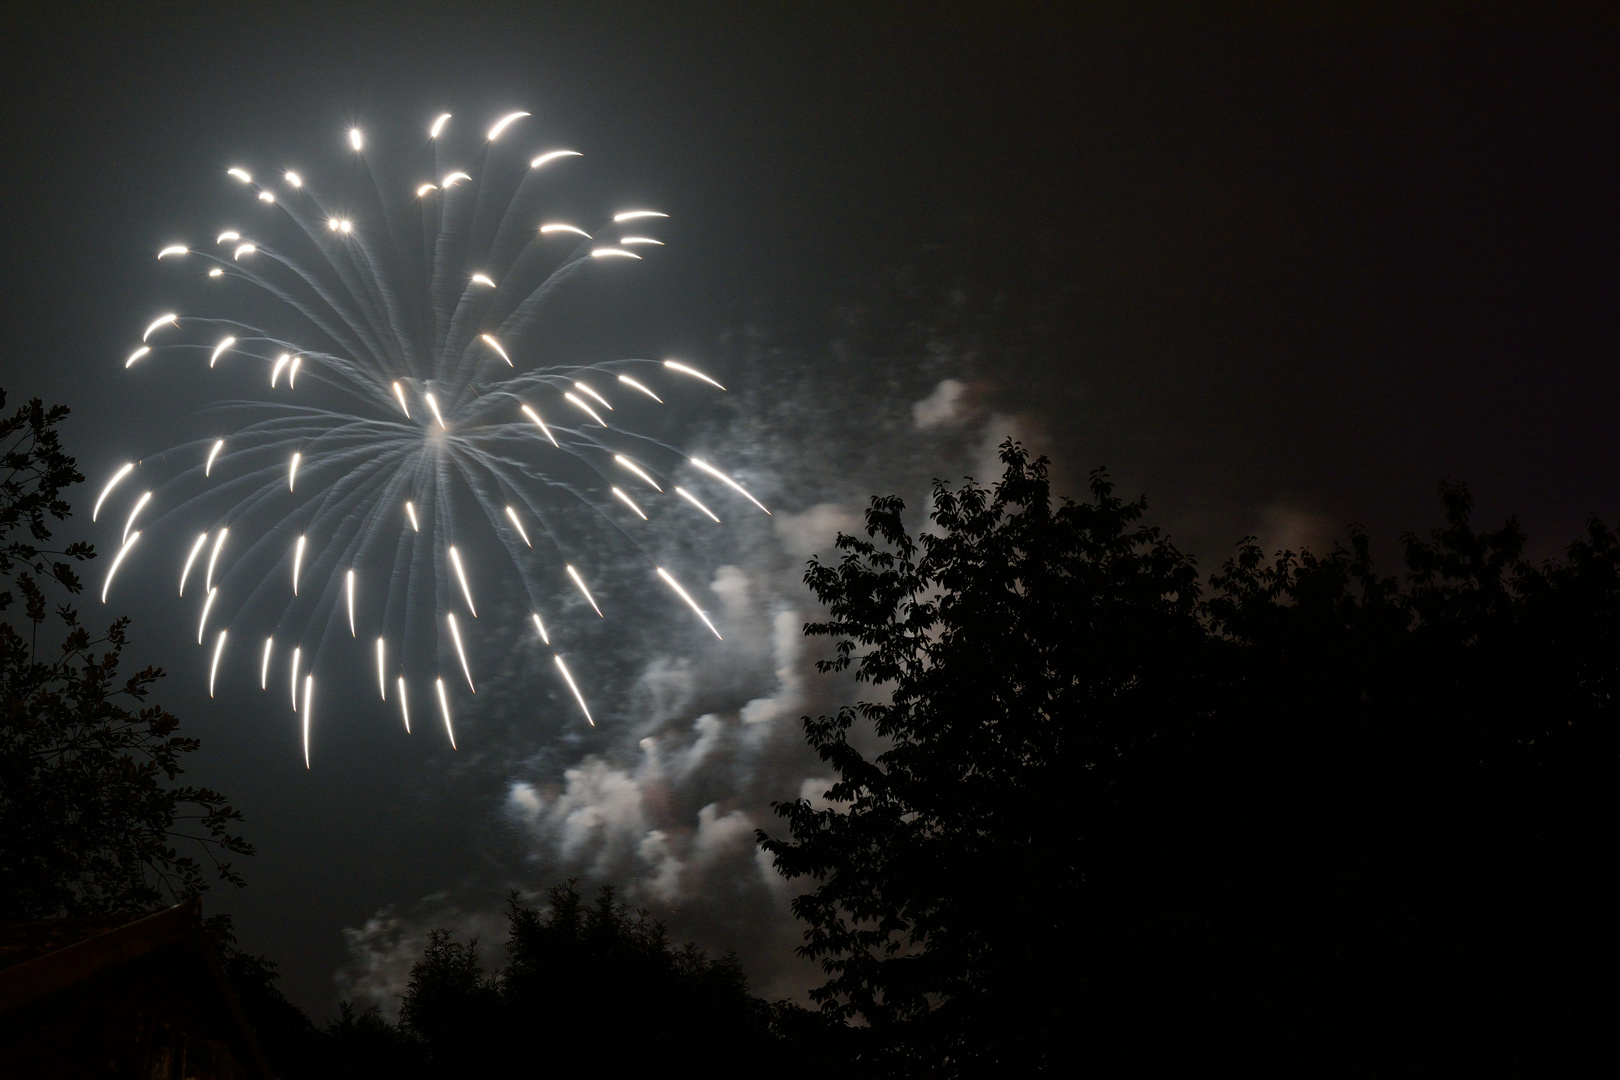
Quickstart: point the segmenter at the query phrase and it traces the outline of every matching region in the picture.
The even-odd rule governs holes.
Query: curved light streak
[[[566,564],[565,568],[567,573],[598,615],[600,617],[605,617],[587,586],[578,572],[571,564]]]
[[[294,188],[301,188],[303,184],[302,178],[298,173],[291,171],[287,171],[284,175],[286,182]]]
[[[212,548],[205,572],[205,592],[213,591],[212,579],[217,563],[229,531],[228,527],[222,528]]]
[[[301,461],[301,452],[294,452],[291,457],[288,478],[289,492],[295,491],[295,482],[297,471]]]
[[[266,639],[262,655],[261,666],[261,690],[267,689],[268,671],[272,656],[274,639],[272,635]]]
[[[219,343],[212,352],[210,357],[209,364],[210,368],[214,367],[216,362],[224,352],[236,343],[237,339],[233,336],[228,336]]]
[[[682,487],[676,486],[674,492],[688,501],[716,523],[720,523],[720,519],[704,504]]]
[[[409,500],[405,504],[406,512],[414,532],[420,532],[420,530],[413,504]]]
[[[379,635],[376,644],[377,668],[378,672],[380,696],[381,700],[386,701],[385,647],[385,638]]]
[[[720,480],[741,494],[760,509],[769,515],[770,511],[757,499],[737,482],[701,459],[693,458],[689,459],[694,466]]]
[[[301,354],[292,357],[292,361],[288,370],[289,384],[290,389],[295,388],[296,380],[296,376],[300,368],[303,358]]]
[[[348,616],[351,629],[351,637],[357,637],[354,608],[355,594],[355,572],[351,567],[346,573],[345,586]]]
[[[438,116],[434,121],[429,130],[429,139],[436,139],[441,133],[445,125],[452,117],[451,113],[446,112]]]
[[[557,150],[542,154],[531,161],[530,169],[539,168],[556,159],[572,156],[583,156],[580,152],[569,150]]]
[[[507,126],[519,119],[529,117],[530,113],[521,111],[517,111],[503,117],[493,125],[488,134],[488,141],[495,141]]]
[[[592,236],[583,230],[571,225],[559,223],[549,223],[540,225],[540,233],[548,235],[554,233],[569,233],[578,235],[590,240]]]
[[[128,369],[137,361],[153,351],[150,346],[143,345],[133,352],[130,357],[126,360],[124,367]]]
[[[479,284],[492,288],[496,287],[496,283],[489,277],[482,273],[474,273],[470,279],[472,283]]]
[[[170,245],[160,250],[156,256],[160,260],[170,255],[181,255],[189,253],[189,249],[184,245]]]
[[[153,492],[147,491],[140,496],[128,518],[121,537],[121,543],[127,539],[137,517],[146,504],[151,499]]]
[[[477,613],[470,591],[468,581],[458,551],[454,545],[449,545],[448,550],[448,555],[460,584],[466,602],[470,612],[476,619]]]
[[[431,191],[438,190],[438,186],[432,183],[423,183],[416,191],[416,197],[421,198]]]
[[[232,167],[227,170],[227,174],[237,179],[245,184],[249,184],[253,181],[251,175],[245,170],[239,167]]]
[[[216,244],[222,244],[228,241],[238,241],[242,238],[238,232],[230,230],[221,233],[216,240]]]
[[[214,698],[214,691],[216,675],[227,637],[228,629],[222,629],[219,634],[210,667],[209,680],[209,697]]]
[[[138,540],[141,533],[137,531],[125,540],[118,553],[115,557],[110,567],[101,596],[101,601],[105,604],[113,578],[122,562]]]
[[[635,389],[651,398],[656,402],[663,404],[663,400],[653,391],[643,384],[627,375],[620,374],[617,377],[619,381]]]
[[[179,596],[183,597],[186,583],[190,571],[210,535],[206,532],[202,532],[198,537],[184,563],[179,584]]]
[[[641,260],[642,257],[631,252],[617,248],[605,247],[601,248],[593,249],[590,253],[593,258],[614,257],[625,257],[637,260]]]
[[[233,253],[233,261],[238,260],[245,254],[251,254],[257,251],[256,245],[252,243],[245,243],[238,246]]]
[[[696,369],[676,361],[666,359],[663,363],[665,367],[677,372],[698,378],[724,391],[726,388],[711,377]]]
[[[403,721],[406,733],[410,734],[410,726],[405,679],[401,675],[396,682]]]
[[[563,396],[569,402],[585,412],[602,427],[606,428],[607,424],[591,407],[571,392],[566,392]]]
[[[506,513],[518,533],[528,547],[532,548],[533,546],[514,509],[509,504],[505,508]]]
[[[554,447],[559,447],[558,443],[551,431],[535,410],[526,404],[522,404],[521,409],[541,430]]]
[[[659,492],[664,491],[659,484],[644,470],[634,462],[623,456],[615,454],[614,458],[615,462],[624,468],[632,472]]]
[[[280,373],[292,359],[290,354],[282,353],[274,363],[271,374],[270,385],[274,388]]]
[[[267,203],[275,203],[275,197],[273,193],[268,191],[261,191],[257,194],[259,199]]]
[[[432,393],[425,393],[424,397],[427,402],[441,429],[447,430],[447,426],[439,409],[436,399]]]
[[[291,664],[291,689],[292,705],[294,712],[298,712],[298,683],[301,655],[301,647],[295,647]]]
[[[152,322],[143,333],[141,339],[144,343],[149,339],[151,334],[161,327],[167,324],[178,327],[178,313],[167,313]]]
[[[216,587],[208,591],[202,611],[197,639],[199,646],[202,642],[207,619],[219,591]]]
[[[616,223],[621,223],[625,221],[647,218],[668,218],[669,214],[647,210],[635,210],[615,214],[612,219]]]
[[[103,504],[114,489],[135,467],[135,462],[129,462],[120,467],[104,488],[93,507],[92,522],[96,521]]]
[[[307,770],[310,766],[310,734],[312,718],[313,674],[311,673],[305,676],[302,716],[302,727],[303,747]]]
[[[496,352],[510,367],[515,367],[510,358],[506,352],[495,338],[488,334],[479,334],[480,339]]]
[[[584,698],[567,667],[560,655],[554,655],[555,662],[559,670],[576,699],[589,724],[594,728],[594,722]]]
[[[476,695],[476,690],[471,679],[470,670],[454,613],[447,613],[447,620],[451,636],[470,689]]]
[[[403,412],[406,418],[410,418],[408,407],[402,387],[398,381],[394,381],[392,385],[393,391],[401,406]]]
[[[544,644],[550,645],[550,639],[539,613],[532,613],[532,618],[536,628]]]
[[[623,490],[616,486],[614,486],[609,489],[613,495],[625,504],[644,521],[649,520],[646,515],[641,509]]]
[[[306,545],[306,535],[300,535],[295,546],[293,569],[293,591],[295,598],[298,594],[298,589],[301,565]]]
[[[462,180],[472,180],[471,176],[467,172],[455,171],[443,178],[440,183],[441,187],[447,189],[453,186]]]
[[[441,707],[441,711],[449,739],[453,750],[456,749],[450,711],[443,680],[437,677],[436,682],[437,696]]]
[[[675,579],[675,578],[661,567],[656,567],[656,572],[686,603],[711,631],[717,639],[724,640],[719,632],[695,601]]]
[[[610,411],[614,410],[612,406],[605,397],[588,385],[577,380],[574,384],[575,388],[587,394],[598,402]]]
[[[647,245],[666,246],[664,242],[651,238],[635,236],[620,238],[618,242],[621,246],[638,245]]]

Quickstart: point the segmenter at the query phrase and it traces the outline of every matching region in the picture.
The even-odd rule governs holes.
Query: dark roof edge
[[[200,897],[194,896],[174,906],[124,924],[65,947],[0,970],[0,1015],[85,981],[108,968],[135,961],[167,946],[183,946],[192,950],[208,970],[237,1032],[236,1044],[245,1069],[267,1080],[274,1076],[228,983],[220,959],[203,932]]]

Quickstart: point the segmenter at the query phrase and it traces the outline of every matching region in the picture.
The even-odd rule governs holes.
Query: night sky
[[[87,522],[95,491],[117,463],[172,446],[211,398],[200,380],[121,369],[142,328],[174,298],[154,252],[248,212],[223,170],[243,160],[264,171],[340,160],[348,127],[416,132],[443,110],[481,125],[511,109],[532,111],[524,143],[585,150],[584,191],[601,204],[650,204],[669,211],[668,250],[558,315],[567,347],[592,357],[683,356],[720,376],[730,396],[686,395],[669,436],[735,466],[774,511],[702,540],[683,532],[659,541],[727,635],[719,644],[664,598],[604,587],[616,612],[588,640],[599,727],[584,731],[539,655],[480,638],[490,682],[463,712],[454,755],[425,723],[416,736],[355,689],[325,703],[314,769],[306,772],[282,694],[261,695],[244,670],[211,702],[191,602],[173,598],[167,553],[114,592],[113,610],[135,616],[133,657],[170,671],[161,699],[205,742],[188,779],[224,790],[247,815],[249,889],[207,901],[235,914],[245,945],[280,962],[292,998],[319,1016],[342,994],[387,1005],[423,932],[442,924],[498,942],[505,893],[562,880],[611,881],[686,938],[740,952],[758,993],[797,994],[816,974],[795,960],[786,891],[750,847],[771,800],[819,793],[797,718],[855,698],[852,687],[816,676],[798,628],[814,614],[799,579],[804,559],[856,524],[868,496],[897,491],[920,510],[931,477],[990,476],[990,447],[1011,433],[1051,456],[1060,487],[1077,494],[1101,464],[1208,570],[1251,532],[1270,546],[1327,543],[1361,521],[1389,561],[1401,531],[1437,524],[1439,480],[1470,482],[1484,522],[1517,514],[1541,555],[1572,539],[1588,512],[1620,517],[1616,410],[1620,408],[1620,23],[1563,9],[1556,25],[1496,11],[1474,24],[1449,7],[1414,19],[1359,5],[1335,19],[1273,22],[1266,7],[1218,19],[1161,6],[1131,18],[1108,6],[1074,20],[1039,7],[824,9],[814,16],[779,6],[483,5],[474,13],[382,4],[346,7],[85,6],[66,23],[46,4],[21,17],[3,73],[3,378],[13,404],[35,395],[74,409],[63,435],[87,476],[69,532],[113,551],[118,527]]]

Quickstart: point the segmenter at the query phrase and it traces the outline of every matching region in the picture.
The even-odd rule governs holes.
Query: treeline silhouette
[[[238,949],[227,917],[211,920],[231,982],[282,1077],[530,1074],[561,1067],[615,1076],[684,1066],[715,1075],[974,1076],[1090,1070],[1104,1075],[1221,1069],[1313,1075],[1564,1074],[1614,1053],[1598,1040],[1612,1024],[1620,742],[1612,712],[1620,669],[1620,535],[1595,516],[1559,559],[1532,564],[1518,524],[1476,530],[1466,487],[1441,485],[1442,527],[1404,538],[1396,572],[1379,570],[1362,530],[1324,552],[1265,552],[1250,540],[1208,578],[1098,472],[1086,501],[1052,500],[1045,464],[1009,441],[997,484],[935,485],[929,528],[908,533],[898,498],[873,499],[865,537],[840,536],[836,562],[812,561],[805,580],[828,614],[806,630],[834,644],[825,667],[874,686],[873,699],[805,722],[807,740],[836,775],[823,800],[778,803],[784,832],[759,834],[780,871],[810,886],[792,905],[807,929],[801,951],[826,971],[812,1010],[752,997],[736,960],[669,942],[663,927],[602,893],[589,901],[569,882],[535,906],[512,897],[500,963],[440,930],[428,939],[394,1020],[349,1005],[319,1028],[279,992],[274,963]],[[224,795],[174,782],[196,747],[169,712],[143,703],[162,671],[117,675],[127,619],[93,640],[69,605],[89,544],[52,549],[50,519],[68,516],[61,489],[82,479],[55,436],[63,411],[30,402],[0,426],[0,808],[0,915],[12,920],[139,910],[242,877],[219,854],[251,855]],[[214,867],[175,846],[188,835]]]
[[[421,956],[413,965],[395,1023],[372,1007],[361,1011],[345,1001],[336,1020],[319,1029],[280,994],[263,960],[233,952],[226,966],[238,996],[278,1074],[289,1077],[418,1077],[528,1075],[566,1069],[581,1075],[650,1075],[680,1063],[699,1064],[708,1076],[818,1076],[831,1046],[829,1021],[789,1002],[770,1004],[751,995],[735,955],[712,958],[694,944],[674,946],[661,924],[615,900],[613,888],[604,885],[589,902],[572,881],[550,888],[545,907],[524,904],[515,893],[509,898],[502,966],[488,970],[476,939],[458,943],[446,929],[431,931]]]

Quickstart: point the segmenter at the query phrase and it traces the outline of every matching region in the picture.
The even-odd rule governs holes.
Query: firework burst
[[[242,194],[237,220],[209,230],[201,242],[170,242],[156,253],[166,273],[186,274],[203,290],[195,308],[161,312],[122,362],[133,378],[159,365],[194,365],[199,379],[256,371],[257,396],[217,401],[209,413],[219,431],[117,470],[96,501],[94,521],[112,499],[142,489],[127,512],[108,514],[122,537],[102,590],[103,600],[144,531],[143,557],[174,556],[177,591],[201,568],[199,642],[215,626],[208,687],[238,676],[267,691],[279,666],[291,684],[307,762],[317,668],[369,680],[409,726],[411,700],[438,708],[453,747],[453,686],[474,694],[477,661],[467,621],[478,619],[478,598],[525,599],[531,609],[509,641],[553,652],[555,672],[589,724],[588,692],[567,664],[568,615],[609,618],[591,585],[604,536],[642,550],[642,531],[677,513],[719,526],[720,514],[671,479],[678,469],[749,510],[765,507],[724,471],[639,431],[680,385],[709,394],[725,388],[696,367],[672,359],[546,364],[543,317],[567,290],[627,272],[666,246],[655,234],[667,214],[639,207],[607,207],[592,221],[565,221],[547,212],[548,180],[582,155],[525,139],[530,113],[508,112],[457,145],[455,117],[440,114],[386,167],[378,153],[387,148],[355,126],[335,139],[336,159],[323,169],[261,171],[233,164],[224,179]],[[699,632],[721,633],[690,593],[665,569],[644,558],[645,585],[694,614]],[[560,613],[541,610],[562,588],[585,600]],[[241,642],[242,661],[233,666],[226,641]],[[504,560],[472,557],[499,549]]]

